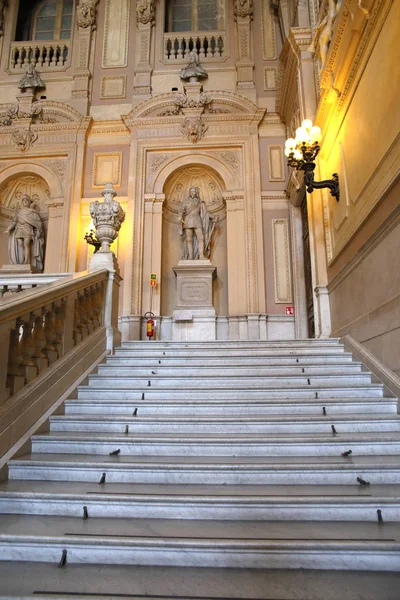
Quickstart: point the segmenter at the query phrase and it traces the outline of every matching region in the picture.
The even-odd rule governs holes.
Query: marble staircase
[[[126,342],[77,389],[76,397],[65,401],[64,411],[51,417],[48,430],[32,436],[31,453],[15,457],[8,465],[8,480],[0,483],[0,597],[41,598],[149,598],[261,598],[273,600],[329,599],[332,589],[342,599],[393,599],[400,580],[400,424],[397,400],[336,339],[270,342],[214,342],[202,343]],[[162,574],[176,583],[160,586]],[[19,584],[7,573],[25,575]],[[64,551],[66,566],[57,568]],[[348,589],[341,589],[341,581],[348,581]],[[330,582],[330,592],[324,590],[324,582]],[[252,572],[257,585],[248,583]],[[373,584],[366,574],[374,571]]]

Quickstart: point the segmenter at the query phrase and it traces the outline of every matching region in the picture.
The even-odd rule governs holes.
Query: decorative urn
[[[96,201],[90,203],[90,212],[96,232],[97,238],[101,244],[100,252],[110,252],[110,246],[117,237],[122,223],[125,219],[125,213],[119,202],[113,199],[117,194],[113,187],[112,183],[107,183],[102,193],[104,199],[103,203]]]

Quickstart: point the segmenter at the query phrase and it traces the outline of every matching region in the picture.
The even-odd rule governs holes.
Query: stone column
[[[143,307],[143,312],[150,311],[150,303],[152,312],[158,317],[160,314],[160,308],[161,292],[160,288],[161,278],[162,244],[162,225],[163,203],[165,199],[164,194],[145,194],[144,236],[143,271],[142,305]],[[156,273],[158,278],[158,285],[151,291],[149,283],[150,273]]]
[[[236,23],[237,41],[237,60],[236,64],[237,76],[237,88],[240,92],[250,96],[255,102],[256,98],[255,93],[254,70],[254,54],[251,22],[253,18],[253,0],[246,0],[243,2],[240,0],[235,0],[234,11],[234,15]]]
[[[152,32],[155,22],[155,16],[156,12],[155,5],[155,0],[138,0],[136,8],[137,24],[138,32],[136,42],[136,52],[137,62],[135,66],[134,87],[134,96],[143,96],[148,97],[151,93],[151,85],[152,63],[151,55],[152,45]],[[136,98],[135,102],[139,101]]]

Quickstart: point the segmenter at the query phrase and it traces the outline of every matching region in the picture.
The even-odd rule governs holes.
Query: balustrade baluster
[[[55,67],[57,63],[57,59],[56,54],[57,54],[56,50],[56,46],[52,45],[50,45],[49,48],[49,52],[51,60],[50,65],[50,67]]]
[[[38,62],[38,66],[41,67],[43,66],[44,58],[44,52],[45,48],[44,46],[40,46],[39,49]]]
[[[44,65],[45,67],[49,67],[50,65],[50,53],[49,48],[47,45],[44,49]]]
[[[46,339],[44,330],[45,322],[45,312],[43,308],[39,314],[35,313],[34,323],[33,330],[33,339],[35,347],[35,352],[33,358],[38,368],[39,373],[47,368],[49,364],[49,361],[46,355],[43,351],[46,345]]]
[[[76,346],[82,339],[81,327],[81,323],[79,307],[79,300],[78,296],[75,300],[74,305],[74,316],[73,335],[74,345]]]
[[[55,343],[57,348],[58,355],[59,357],[63,355],[63,341],[65,321],[65,300],[61,300],[61,306],[55,306],[55,317],[54,326],[56,337]]]
[[[22,358],[21,365],[27,367],[37,367],[32,357],[35,352],[35,346],[33,338],[34,315],[32,312],[23,323],[22,327],[21,346]]]
[[[87,320],[87,325],[89,333],[89,334],[93,332],[95,328],[95,325],[93,321],[93,308],[91,300],[91,293],[90,288],[85,288],[84,293],[84,307]]]
[[[198,38],[196,42],[196,47],[198,48],[198,52],[200,61],[205,58],[206,54],[205,46],[207,39],[208,38]]]
[[[177,39],[178,43],[177,52],[177,59],[182,59],[184,56],[184,38],[179,39],[178,37]]]
[[[44,351],[48,359],[50,364],[51,364],[57,360],[58,356],[57,350],[55,346],[56,337],[55,326],[55,319],[54,306],[53,305],[45,308],[44,325],[44,332],[46,340],[46,345]]]
[[[17,49],[18,54],[17,63],[17,67],[20,68],[22,67],[23,55],[23,47],[20,47],[20,45]]]
[[[19,317],[16,321],[15,327],[11,330],[10,334],[9,355],[9,361],[8,374],[12,376],[22,376],[22,370],[20,366],[23,360],[22,349],[21,345],[20,340],[22,336],[22,329],[23,321]]]
[[[78,327],[83,340],[88,334],[88,321],[85,309],[85,299],[83,293],[78,293],[78,307],[80,323]]]

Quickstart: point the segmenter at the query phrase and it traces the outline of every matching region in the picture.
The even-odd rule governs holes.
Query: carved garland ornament
[[[149,24],[154,25],[156,9],[155,4],[155,0],[138,0],[136,8],[137,23],[144,24]]]
[[[253,18],[253,0],[235,0],[234,11],[234,16],[236,21],[238,18],[246,18],[248,17]]]
[[[85,28],[91,27],[92,31],[96,29],[96,7],[99,0],[80,0],[79,4],[76,10],[76,22],[78,27]]]

